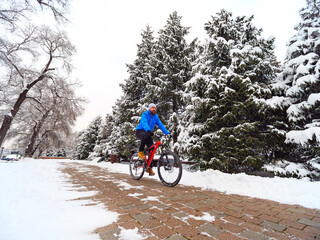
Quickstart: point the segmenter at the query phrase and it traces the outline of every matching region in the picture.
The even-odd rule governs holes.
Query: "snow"
[[[141,189],[144,187],[142,186],[137,186],[139,187],[133,186],[130,184],[124,181],[119,180],[121,181],[114,180],[115,183],[117,183],[120,189],[123,190],[137,189]]]
[[[268,164],[264,165],[264,167],[267,171],[272,172],[276,172],[284,174],[289,173],[293,174],[294,173],[298,175],[298,176],[302,178],[307,176],[311,172],[304,168],[304,164],[300,163],[296,163],[290,162],[284,160],[282,161],[278,161],[277,163],[270,165],[272,164]],[[311,163],[314,164],[314,167],[318,167],[316,163]]]
[[[317,80],[315,76],[316,75],[306,75],[297,79],[296,84],[289,88],[286,94],[288,96],[290,96],[298,93],[302,91],[302,85],[306,85],[308,83],[315,83]]]
[[[131,193],[129,194],[128,195],[128,196],[135,197],[141,196],[144,194],[138,193]]]
[[[319,102],[320,100],[320,93],[313,93],[309,95],[308,100],[307,99],[308,104],[313,105],[317,102]]]
[[[57,160],[43,160],[25,159],[17,162],[10,162],[0,161],[0,216],[1,220],[0,225],[1,240],[11,240],[20,239],[27,240],[40,239],[44,240],[49,239],[66,239],[89,240],[99,239],[98,235],[92,233],[96,228],[108,225],[117,220],[119,214],[105,210],[103,205],[99,204],[92,206],[82,206],[94,202],[87,200],[81,200],[70,201],[70,200],[88,196],[92,196],[96,192],[84,191],[78,192],[70,183],[66,183],[66,176],[61,174],[58,170],[59,165]]]
[[[157,198],[159,197],[153,196],[149,196],[146,198],[140,199],[143,201],[159,201],[159,202],[161,201]]]
[[[292,142],[303,145],[308,143],[309,140],[313,140],[312,139],[314,135],[317,139],[320,139],[320,127],[310,127],[310,128],[303,130],[295,130],[289,131],[286,135],[286,142]]]
[[[118,236],[120,240],[141,240],[147,238],[138,233],[138,228],[132,229],[127,229],[120,227],[121,229],[120,235]]]
[[[272,98],[265,100],[266,104],[272,108],[275,109],[279,107],[280,106],[287,106],[291,104],[292,100],[289,98],[285,97],[273,96]],[[260,101],[264,101],[262,100],[260,99]]]
[[[75,239],[84,240],[99,239],[97,234],[93,234],[94,230],[99,227],[108,225],[117,220],[118,214],[107,210],[100,204],[87,206],[94,201],[77,199],[93,195],[97,192],[89,191],[76,191],[75,186],[67,182],[68,178],[58,170],[60,162],[67,162],[71,160],[44,160],[24,159],[16,162],[0,161],[0,186],[1,190],[0,201],[0,212],[1,220],[0,224],[1,240],[28,239],[53,239]],[[184,170],[180,184],[182,185],[199,187],[205,189],[223,192],[227,194],[235,194],[272,200],[289,204],[298,204],[306,207],[320,209],[320,182],[310,182],[306,177],[300,180],[289,178],[264,178],[256,176],[250,176],[243,173],[239,174],[228,174],[213,170],[192,172]],[[97,161],[71,161],[89,165],[95,165],[113,172],[129,174],[129,168],[128,164],[104,162],[97,163]],[[137,229],[128,230],[121,227],[121,232],[116,236],[120,239],[144,239],[145,237],[139,234]],[[192,218],[200,220],[214,221],[214,217],[204,211],[202,216],[188,216],[185,220]],[[133,186],[128,182],[119,180],[117,184],[124,189],[140,189],[145,186]],[[143,201],[158,201],[158,196],[147,196]],[[298,169],[297,166],[289,165],[288,170]],[[131,193],[130,196],[135,197],[142,196],[138,193]],[[85,190],[85,187],[78,187],[78,190]],[[146,178],[156,178],[145,175]],[[319,164],[314,162],[315,166]]]
[[[211,222],[215,221],[215,216],[213,216],[206,212],[205,213],[204,211],[203,216],[199,217],[199,216],[190,215],[186,217],[183,217],[182,220],[184,220],[184,221],[188,219],[192,218],[196,220],[202,220],[206,221]]]
[[[271,200],[287,204],[297,204],[306,207],[320,209],[320,182],[310,182],[308,178],[299,179],[291,178],[282,178],[278,177],[270,178],[265,178],[257,176],[248,175],[244,173],[234,174],[221,173],[220,171],[210,169],[205,171],[189,172],[191,171],[183,171],[181,180],[179,184],[190,186],[199,187],[203,189],[212,190],[226,193],[227,194],[237,194],[245,196]],[[92,163],[95,165],[109,170],[109,171],[129,174],[129,168],[128,164],[112,164],[109,162],[103,162],[99,163]],[[152,177],[144,175],[144,177],[151,178],[156,178]],[[91,164],[89,161],[85,164]]]

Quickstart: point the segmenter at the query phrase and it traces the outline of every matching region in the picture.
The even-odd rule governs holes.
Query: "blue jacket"
[[[153,131],[153,130],[156,124],[159,128],[160,128],[165,135],[169,134],[169,131],[168,131],[160,120],[157,114],[156,115],[152,115],[149,110],[142,114],[139,125],[136,128],[136,130],[143,130],[147,132],[148,130]]]

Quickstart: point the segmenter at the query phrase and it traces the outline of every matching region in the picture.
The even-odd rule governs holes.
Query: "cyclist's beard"
[[[156,110],[152,111],[150,109],[150,113],[153,115],[155,115],[156,114]]]

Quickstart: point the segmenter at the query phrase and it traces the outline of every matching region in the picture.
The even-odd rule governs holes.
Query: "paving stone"
[[[145,221],[153,218],[152,217],[150,214],[146,213],[142,213],[142,214],[133,215],[132,217],[138,221]]]
[[[185,223],[184,222],[174,218],[169,218],[171,219],[167,219],[162,221],[163,223],[171,228],[174,228],[178,226],[185,225]]]
[[[245,231],[245,229],[241,227],[231,223],[224,223],[226,224],[221,224],[219,227],[226,230],[231,232],[234,233],[240,233],[244,231]]]
[[[172,236],[171,236],[165,240],[185,240],[187,239],[180,235],[174,235]]]
[[[283,225],[284,225],[295,228],[301,230],[307,225],[303,224],[300,223],[287,220],[281,220],[279,223]]]
[[[301,214],[305,213],[305,210],[301,209],[291,208],[287,208],[286,210],[291,212],[298,213],[303,213]]]
[[[133,220],[130,221],[117,223],[119,224],[118,225],[126,229],[132,229],[139,228],[141,226],[137,221]]]
[[[280,224],[275,223],[267,221],[263,221],[265,222],[261,223],[261,227],[262,226],[266,228],[270,228],[279,232],[280,232],[284,231],[287,227],[287,226]]]
[[[273,240],[292,240],[293,238],[293,237],[286,233],[282,233],[274,231],[270,229],[271,230],[264,231],[262,234],[272,239]]]
[[[133,204],[129,204],[127,205],[123,205],[119,207],[123,209],[126,210],[133,209],[137,207]]]
[[[318,228],[320,228],[320,222],[313,221],[303,218],[301,220],[300,218],[298,222],[306,225]]]
[[[244,237],[249,239],[258,240],[268,240],[269,238],[263,235],[256,232],[249,230],[247,230],[241,233],[240,234],[241,237]]]
[[[222,233],[223,231],[223,230],[217,227],[212,224],[208,223],[209,224],[206,224],[202,226],[198,227],[198,230],[202,232],[205,232],[214,237],[215,236],[216,236]]]
[[[272,222],[277,223],[281,220],[281,219],[277,217],[272,216],[264,214],[261,215],[257,217],[260,219],[265,220]]]
[[[141,210],[151,209],[153,206],[154,205],[146,204],[141,204],[143,205],[138,205],[137,208]]]
[[[320,240],[320,228],[318,228],[307,226],[304,230],[307,232],[313,233],[318,235]]]
[[[149,229],[151,229],[159,227],[163,225],[161,222],[156,219],[148,219],[150,220],[142,221],[140,223],[141,225]]]
[[[199,235],[201,232],[197,229],[193,227],[187,225],[185,226],[180,226],[176,228],[175,227],[175,231],[179,232],[182,235],[188,238],[193,238],[195,236]]]
[[[241,224],[241,228],[242,226],[243,228],[257,232],[263,232],[261,231],[265,230],[265,228],[259,225],[253,224],[254,223],[245,222]]]
[[[174,201],[178,201],[181,200],[181,195],[175,195],[171,197],[170,196],[170,200]]]
[[[170,214],[162,213],[163,212],[160,213],[152,214],[153,217],[161,221],[165,220],[166,219],[171,218]]]
[[[99,233],[101,239],[104,240],[118,240],[119,238],[119,234],[120,236],[121,229],[113,229],[115,230],[111,230],[104,232]]]
[[[244,209],[241,207],[239,207],[231,205],[229,206],[228,206],[225,208],[238,212],[240,212]]]
[[[150,230],[155,236],[161,239],[166,238],[172,236],[176,234],[176,232],[165,226],[163,226]]]
[[[205,224],[206,223],[208,222],[201,220],[197,220],[193,218],[190,218],[185,220],[189,223],[188,224],[194,227],[200,226]]]
[[[230,216],[226,216],[228,217],[223,217],[224,220],[228,222],[231,222],[238,225],[244,223],[244,220],[242,219],[237,218]]]
[[[223,240],[241,240],[245,238],[242,238],[233,234],[226,232],[224,232],[215,237],[216,239]]]
[[[122,214],[124,215],[120,215],[118,219],[118,222],[122,222],[131,221],[132,219],[132,217],[128,214]]]
[[[225,217],[227,215],[225,213],[216,211],[209,211],[209,214],[219,218]]]
[[[160,203],[153,205],[158,208],[163,209],[168,208],[168,206],[164,204]]]
[[[186,217],[189,215],[184,212],[176,212],[178,213],[173,213],[172,216],[176,217],[182,219],[180,218]]]
[[[188,202],[184,204],[187,206],[195,209],[196,208],[202,207],[200,206],[202,205],[198,204],[192,202]]]
[[[319,238],[319,235],[318,235],[304,231],[299,230],[292,228],[291,229],[290,227],[285,230],[285,233],[289,234],[295,237],[295,238],[302,239],[319,240],[316,238]]]
[[[204,202],[214,205],[215,204],[219,201],[215,199],[206,199]]]

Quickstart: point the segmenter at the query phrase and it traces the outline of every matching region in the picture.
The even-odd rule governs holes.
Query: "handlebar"
[[[164,137],[169,140],[172,138],[171,134],[166,135],[157,133],[153,135],[155,136],[155,137],[159,139],[163,138]]]

